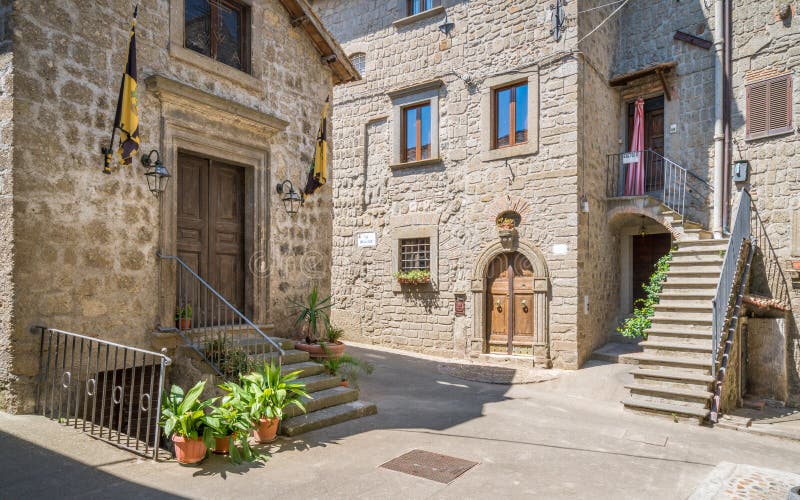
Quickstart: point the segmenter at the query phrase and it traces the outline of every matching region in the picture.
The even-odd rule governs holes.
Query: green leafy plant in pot
[[[191,329],[191,323],[193,312],[191,305],[187,304],[185,306],[176,308],[175,317],[176,327],[182,330],[186,330]]]
[[[217,424],[213,431],[215,441],[214,452],[218,454],[228,454],[232,462],[239,464],[243,461],[251,461],[262,457],[252,450],[248,442],[249,435],[254,426],[250,411],[248,396],[239,384],[230,381],[218,386],[226,393],[222,398],[221,403],[212,410],[211,416],[216,420]]]
[[[324,328],[326,334],[330,329],[330,323],[327,311],[331,308],[331,297],[320,298],[318,290],[315,286],[304,302],[292,302],[297,309],[298,315],[295,324],[303,324],[305,331],[305,338],[303,342],[297,342],[295,348],[308,352],[312,358],[319,358],[326,357],[320,345],[326,341],[319,339],[320,330]],[[340,344],[339,351],[343,351],[344,345]],[[334,352],[338,348],[333,348]],[[338,341],[338,336],[335,342]]]
[[[360,374],[372,374],[374,370],[374,366],[367,361],[345,354],[339,357],[329,357],[323,360],[322,364],[328,373],[332,376],[340,377],[340,386],[348,387],[351,383],[354,387],[358,387],[358,378]]]
[[[273,363],[265,363],[262,369],[245,375],[240,378],[242,389],[242,398],[249,409],[250,417],[255,426],[254,435],[259,444],[273,441],[276,437],[279,424],[283,417],[284,409],[292,405],[296,406],[305,413],[305,408],[302,402],[302,398],[312,399],[305,390],[305,383],[297,381],[301,371],[295,371],[284,375],[281,371],[281,366]]]
[[[200,400],[200,396],[205,388],[205,381],[200,381],[185,394],[181,387],[173,385],[168,393],[164,394],[161,406],[161,414],[159,425],[163,428],[166,435],[171,438],[175,446],[175,452],[178,462],[185,465],[197,464],[205,458],[207,450],[214,445],[213,430],[219,425],[216,419],[207,413],[207,409],[212,407],[216,399]]]

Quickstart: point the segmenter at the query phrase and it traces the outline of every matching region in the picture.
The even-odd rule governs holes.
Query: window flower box
[[[424,270],[414,270],[410,271],[398,272],[394,274],[394,278],[402,285],[418,285],[430,283],[431,279],[430,271]]]

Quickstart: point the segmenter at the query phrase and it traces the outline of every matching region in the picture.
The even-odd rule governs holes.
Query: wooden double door
[[[241,167],[181,152],[178,156],[178,187],[177,246],[178,256],[199,275],[240,311],[244,311],[245,301],[245,253],[244,249],[245,209],[245,171]],[[203,318],[196,317],[195,324],[203,324]]]
[[[491,262],[487,277],[487,336],[488,352],[493,353],[522,354],[532,355],[536,321],[534,315],[534,270],[529,260],[520,253],[508,253],[499,255]]]

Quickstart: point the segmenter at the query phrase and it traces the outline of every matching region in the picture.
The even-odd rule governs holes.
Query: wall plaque
[[[458,316],[464,316],[465,314],[465,297],[456,297],[455,302],[455,315]]]
[[[376,235],[373,231],[368,233],[359,233],[357,236],[357,247],[376,247]]]

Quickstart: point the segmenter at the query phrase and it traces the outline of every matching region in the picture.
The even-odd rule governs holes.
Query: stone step
[[[339,386],[311,393],[311,398],[303,398],[302,402],[308,414],[322,409],[347,403],[357,400],[359,391],[345,387]],[[284,410],[285,417],[289,418],[300,415],[304,412],[295,406],[290,406]]]
[[[670,418],[677,417],[690,418],[700,424],[708,417],[710,410],[706,408],[697,408],[675,404],[661,403],[642,399],[634,397],[630,397],[622,401],[626,408],[664,416]]]
[[[695,345],[706,345],[712,340],[712,334],[710,330],[705,331],[697,329],[673,329],[662,325],[655,329],[651,328],[647,330],[647,342],[673,343],[677,342]]]
[[[703,288],[701,289],[710,289],[715,291],[719,281],[719,272],[716,277],[696,277],[680,275],[669,277],[669,275],[663,285],[663,290],[674,290],[679,289],[681,290]]]
[[[289,365],[297,363],[301,363],[309,360],[309,354],[304,351],[293,349],[285,350],[285,351],[281,359],[282,365]],[[250,355],[251,359],[257,362],[266,362],[268,363],[273,361],[277,363],[277,361],[280,355],[277,351],[254,355]]]
[[[663,289],[659,296],[662,303],[666,300],[682,300],[705,301],[711,301],[715,295],[715,289],[709,288],[697,288],[695,289]]]
[[[675,324],[654,324],[647,330],[648,334],[661,334],[666,336],[681,337],[708,338],[710,339],[712,335],[711,325],[707,324],[694,326]]]
[[[678,242],[678,250],[676,251],[681,251],[689,249],[705,248],[718,247],[726,248],[728,243],[728,239],[705,239],[701,240],[683,241]]]
[[[713,237],[713,233],[707,230],[698,228],[694,228],[687,224],[683,224],[682,232],[684,233],[684,242],[690,241],[709,240]]]
[[[695,359],[678,355],[669,355],[645,353],[631,355],[630,357],[638,361],[639,365],[646,368],[655,369],[665,368],[670,369],[681,369],[687,372],[710,375],[710,357],[707,359]]]
[[[660,302],[653,307],[657,311],[681,311],[699,313],[705,312],[709,314],[713,312],[713,307],[710,300],[699,301],[683,300],[678,300],[667,297],[665,301],[663,295]]]
[[[688,400],[700,403],[704,406],[713,397],[713,393],[707,390],[681,388],[644,384],[637,384],[635,383],[624,386],[634,394],[646,394],[667,399],[673,397],[682,398],[681,401]]]
[[[707,386],[714,382],[714,377],[709,374],[701,374],[674,369],[669,369],[665,368],[659,369],[640,368],[632,372],[635,379],[645,378],[654,379],[679,381],[689,383],[704,384]]]
[[[667,281],[671,278],[683,278],[687,277],[692,278],[709,279],[707,278],[718,279],[721,271],[720,267],[704,266],[698,266],[690,269],[688,268],[670,269],[667,273]]]
[[[288,418],[281,423],[280,432],[282,435],[293,436],[312,431],[317,429],[334,425],[346,421],[370,415],[377,414],[377,406],[373,403],[362,401],[354,401],[348,403],[323,409],[294,417]]]
[[[652,325],[674,324],[691,325],[697,325],[699,326],[712,324],[712,315],[708,313],[695,313],[685,312],[663,311],[656,311],[651,320]]]
[[[299,363],[287,364],[282,365],[281,370],[283,374],[289,373],[295,371],[300,371],[299,377],[302,378],[309,377],[320,374],[324,371],[324,367],[318,363],[309,361]]]
[[[670,263],[670,269],[679,267],[684,268],[694,268],[698,266],[715,266],[720,268],[723,265],[724,259],[717,254],[702,254],[693,253],[689,254],[684,254],[677,257],[673,257]]]
[[[651,350],[670,351],[680,351],[688,353],[701,353],[710,355],[712,352],[712,345],[710,340],[701,343],[697,341],[692,342],[664,341],[659,341],[651,340],[648,336],[648,340],[640,343],[640,344],[645,350],[645,352],[650,352]]]
[[[320,374],[302,378],[302,382],[305,383],[306,391],[312,393],[340,386],[340,377],[331,376],[326,373],[320,373]]]

